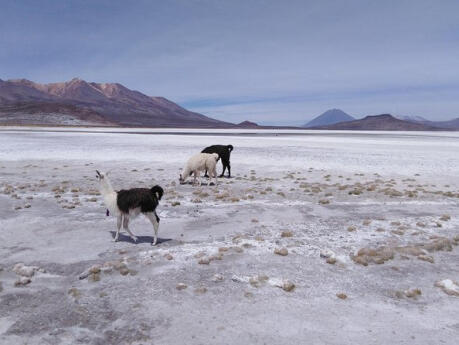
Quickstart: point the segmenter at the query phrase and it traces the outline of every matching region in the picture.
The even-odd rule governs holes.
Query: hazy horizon
[[[105,1],[93,2],[69,1],[64,2],[40,1],[3,2],[0,17],[0,79],[24,78],[43,83],[69,80],[75,77],[96,82],[117,82],[151,96],[163,96],[191,110],[219,119],[237,123],[246,120],[264,124],[301,125],[331,108],[338,108],[355,117],[387,113],[398,115],[422,116],[430,120],[445,120],[459,117],[459,65],[456,60],[459,53],[459,24],[457,17],[459,1],[391,1],[381,2],[355,1],[232,1],[137,1],[134,6],[124,1]]]

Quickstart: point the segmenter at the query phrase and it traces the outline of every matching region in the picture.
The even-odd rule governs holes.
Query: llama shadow
[[[118,238],[118,242],[126,242],[134,244],[138,244],[147,243],[151,244],[153,240],[153,236],[136,236],[137,238],[137,242],[136,242],[129,236],[125,234],[121,233],[120,233]],[[171,239],[159,238],[158,236],[156,246],[165,242],[171,241]],[[110,231],[111,235],[114,240],[116,233],[116,231]]]

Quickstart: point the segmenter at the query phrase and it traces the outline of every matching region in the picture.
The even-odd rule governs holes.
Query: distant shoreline
[[[18,126],[8,125],[0,125],[0,133],[18,132],[31,133],[80,133],[103,134],[131,134],[154,135],[179,135],[202,136],[222,136],[241,137],[254,136],[263,137],[314,136],[347,136],[351,135],[357,137],[370,135],[375,137],[392,135],[399,136],[429,136],[436,137],[459,136],[459,131],[450,130],[416,131],[405,131],[393,130],[389,131],[367,130],[336,130],[314,129],[301,128],[295,129],[276,128],[278,129],[266,128],[249,129],[235,128],[226,129],[218,128],[156,128],[134,127],[83,126],[40,126],[36,125],[30,126],[22,125]]]

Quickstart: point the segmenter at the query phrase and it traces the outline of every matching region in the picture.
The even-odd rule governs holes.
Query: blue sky
[[[353,0],[287,1],[236,0],[100,1],[96,0],[76,1],[18,1],[0,0],[0,79],[25,78],[40,82],[64,81],[75,77],[98,82],[117,82],[152,96],[164,96],[190,109],[227,121],[239,122],[247,119],[265,124],[301,124],[330,108],[340,108],[352,115],[359,117],[370,114],[389,113],[401,115],[417,115],[436,120],[459,117],[459,1]]]

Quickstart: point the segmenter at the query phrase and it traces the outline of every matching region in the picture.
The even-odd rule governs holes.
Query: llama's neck
[[[104,202],[107,208],[113,215],[116,215],[120,212],[118,207],[117,206],[117,193],[114,191],[112,186],[108,178],[105,175],[105,179],[100,180],[99,188],[104,200]]]
[[[183,180],[186,180],[190,174],[191,173],[191,169],[189,168],[188,163],[182,171],[182,176]]]
[[[115,192],[114,191],[113,188],[108,178],[105,175],[105,178],[100,181],[99,189],[100,189],[101,194],[105,196]]]

